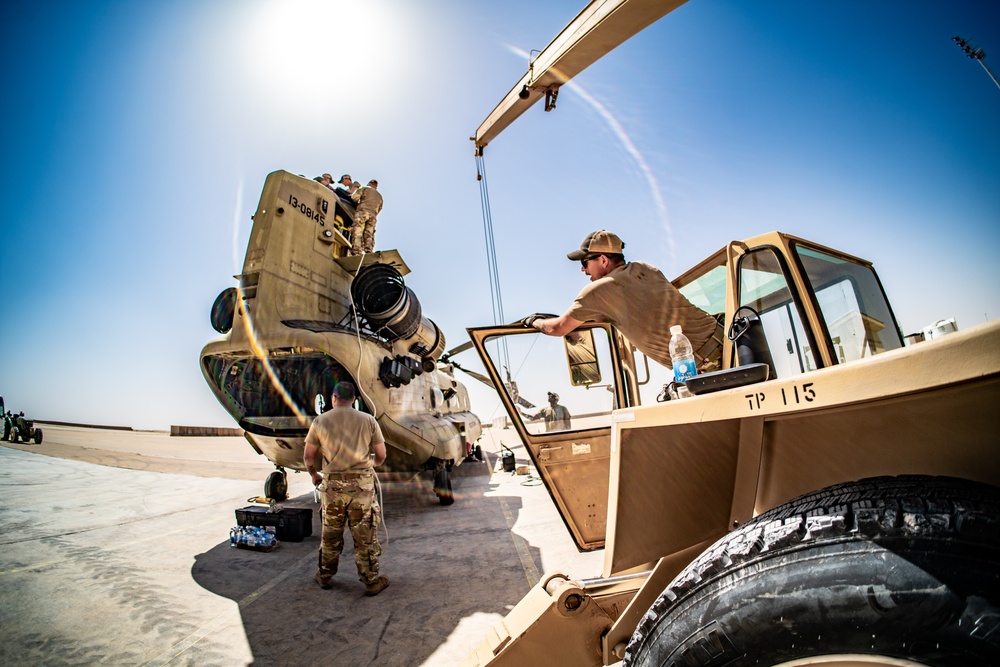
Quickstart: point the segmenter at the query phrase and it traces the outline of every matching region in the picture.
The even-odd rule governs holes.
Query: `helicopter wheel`
[[[449,472],[447,468],[441,468],[435,473],[434,482],[434,493],[438,496],[440,504],[446,506],[454,503],[454,497]]]
[[[287,500],[288,496],[287,476],[284,470],[279,469],[271,473],[265,482],[264,489],[264,493],[265,497],[278,501],[282,501]]]

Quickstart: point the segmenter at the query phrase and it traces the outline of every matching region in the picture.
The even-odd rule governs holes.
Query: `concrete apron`
[[[263,477],[253,481],[124,469],[40,455],[21,445],[0,450],[0,664],[217,665],[453,665],[463,659],[547,569],[558,569],[581,578],[598,574],[603,553],[578,554],[543,487],[531,477],[502,472],[495,456],[492,474],[454,476],[455,505],[440,507],[427,482],[382,482],[387,535],[382,531],[382,572],[390,577],[392,585],[377,597],[367,598],[356,574],[349,535],[332,590],[321,590],[314,580],[320,533],[319,511],[305,475],[290,475],[290,507],[313,507],[313,535],[300,543],[283,542],[278,550],[264,554],[228,547],[229,529],[236,525],[234,511],[262,492]],[[486,452],[499,452],[501,439],[516,452],[519,466],[528,462],[511,431],[486,432],[481,442]],[[130,433],[133,452],[142,449],[143,433]],[[102,438],[86,431],[82,436],[91,446]],[[74,433],[69,429],[60,436],[71,444]],[[115,449],[125,449],[115,433]]]

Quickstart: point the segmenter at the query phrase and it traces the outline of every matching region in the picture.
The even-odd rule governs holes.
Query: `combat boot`
[[[389,579],[386,575],[381,575],[372,583],[366,585],[365,596],[373,596],[377,595],[389,585]]]
[[[328,567],[325,573],[322,563],[322,551],[319,555],[320,564],[315,577],[317,582],[324,589],[332,588],[333,584],[332,578],[337,574],[339,561],[334,561],[332,567]]]

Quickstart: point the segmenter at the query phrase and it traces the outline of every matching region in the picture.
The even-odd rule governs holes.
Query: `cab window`
[[[793,297],[782,263],[773,249],[765,247],[752,250],[743,255],[739,261],[739,306],[752,308],[759,316],[773,363],[776,378],[787,377],[817,369],[813,348],[804,328],[798,306]]]
[[[836,363],[845,363],[897,348],[902,347],[903,341],[878,278],[870,267],[797,244],[794,248],[798,259],[816,297],[817,304],[829,334]]]
[[[597,362],[593,367],[602,371],[599,375],[589,374],[587,378],[596,381],[583,383],[579,369],[567,363],[567,343],[562,338],[529,332],[488,337],[485,341],[485,348],[492,364],[504,381],[504,389],[517,406],[520,419],[529,433],[537,434],[607,427],[611,424],[611,410],[615,408],[614,401],[613,373],[608,370],[613,368],[608,332],[601,328],[592,329]]]

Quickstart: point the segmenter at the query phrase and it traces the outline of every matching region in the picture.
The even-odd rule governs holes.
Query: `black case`
[[[267,507],[250,506],[235,510],[238,526],[272,526],[276,528],[275,535],[276,539],[280,541],[301,542],[304,538],[312,535],[312,509],[306,508],[284,508],[277,512],[269,512]]]
[[[756,363],[735,368],[698,375],[688,379],[685,384],[691,393],[697,395],[704,394],[726,389],[762,382],[768,379],[769,369],[767,363]]]

